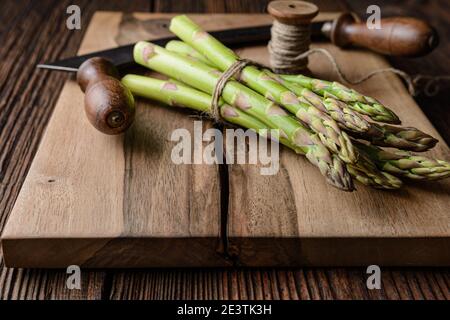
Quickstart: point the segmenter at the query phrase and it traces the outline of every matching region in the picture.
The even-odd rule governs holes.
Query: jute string
[[[424,93],[430,96],[437,94],[440,89],[440,83],[443,81],[450,81],[450,76],[433,76],[420,74],[412,76],[402,70],[390,67],[388,68],[377,69],[372,71],[360,78],[355,80],[348,79],[342,71],[333,55],[328,50],[321,48],[317,48],[309,49],[310,43],[310,25],[289,25],[281,23],[275,20],[271,29],[271,40],[268,45],[268,49],[270,54],[270,62],[271,66],[276,73],[298,73],[307,66],[308,60],[308,56],[315,53],[322,53],[330,62],[341,82],[345,82],[354,85],[359,84],[369,79],[378,74],[385,73],[393,73],[399,76],[406,82],[409,93],[413,96],[417,95],[419,86],[424,88]]]
[[[378,74],[389,72],[396,74],[402,78],[407,84],[409,93],[414,96],[417,94],[416,87],[420,81],[425,81],[425,93],[429,95],[435,95],[439,89],[438,82],[442,80],[450,80],[450,76],[444,76],[436,77],[419,74],[413,77],[405,72],[393,67],[374,70],[359,79],[353,80],[349,79],[342,71],[333,55],[328,50],[321,48],[317,48],[309,49],[309,29],[304,26],[293,26],[281,24],[275,20],[274,25],[278,26],[272,29],[272,34],[276,34],[269,43],[268,47],[271,54],[271,62],[272,68],[275,72],[280,69],[292,68],[297,69],[301,65],[301,69],[305,68],[308,61],[308,56],[317,53],[323,54],[329,61],[341,81],[354,85],[361,83],[369,79]],[[223,122],[220,112],[219,101],[226,83],[237,74],[241,72],[247,65],[252,65],[262,69],[269,69],[268,67],[254,61],[246,59],[240,59],[235,62],[225,71],[220,76],[213,91],[210,115],[217,123]],[[285,44],[288,42],[293,42],[297,41],[301,39],[302,44]],[[281,44],[281,52],[278,46]],[[278,53],[274,54],[275,50]],[[280,53],[285,51],[285,54]]]
[[[268,44],[268,48],[270,55],[270,64],[276,73],[285,72],[294,72],[306,68],[308,61],[307,56],[300,56],[300,54],[305,52],[309,49],[311,36],[310,33],[310,25],[290,25],[281,23],[275,19],[271,28],[271,39]]]
[[[210,114],[213,119],[217,122],[222,122],[222,118],[220,114],[220,110],[219,101],[226,83],[233,77],[237,74],[241,72],[247,65],[251,65],[256,66],[262,68],[268,68],[256,62],[246,59],[240,59],[231,65],[227,70],[223,72],[218,80],[214,89],[212,97],[211,110]]]
[[[296,58],[301,59],[316,53],[321,53],[328,59],[341,82],[345,82],[354,85],[364,82],[378,74],[385,73],[393,73],[401,77],[407,85],[407,89],[412,96],[416,96],[418,92],[417,89],[419,85],[423,86],[425,94],[432,96],[436,94],[440,89],[439,83],[442,81],[450,81],[450,76],[434,76],[419,74],[412,76],[401,70],[393,67],[377,69],[370,72],[358,79],[352,80],[346,76],[339,66],[335,58],[328,50],[321,48],[315,48],[307,50],[307,51],[297,55]]]

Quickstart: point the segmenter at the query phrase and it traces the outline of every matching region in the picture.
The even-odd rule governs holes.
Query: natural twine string
[[[349,80],[342,71],[333,55],[328,50],[321,48],[308,49],[310,44],[310,30],[308,25],[289,25],[280,23],[275,20],[271,29],[272,37],[268,45],[270,56],[270,61],[272,68],[275,72],[290,70],[294,72],[297,70],[306,68],[308,61],[308,56],[315,53],[321,53],[327,57],[341,81],[354,85],[359,84],[369,79],[378,74],[389,72],[396,74],[402,78],[407,84],[409,93],[414,96],[418,93],[416,89],[420,81],[425,81],[424,90],[427,95],[435,95],[439,90],[439,81],[446,80],[450,80],[450,76],[442,76],[436,77],[419,74],[413,77],[401,70],[392,67],[375,70],[360,78],[355,80]],[[254,61],[246,59],[240,59],[235,62],[225,71],[220,76],[213,91],[210,116],[218,123],[223,122],[220,112],[219,101],[226,83],[233,77],[240,72],[248,65],[269,69],[268,67]]]
[[[348,79],[342,71],[333,55],[328,50],[321,48],[313,48],[299,54],[297,54],[296,59],[303,59],[314,53],[321,53],[327,57],[336,73],[341,81],[354,85],[359,84],[369,79],[378,74],[389,72],[396,74],[402,78],[406,82],[409,93],[413,96],[416,96],[418,92],[417,89],[421,82],[423,83],[424,91],[426,95],[433,96],[440,90],[439,82],[444,81],[450,81],[450,76],[434,76],[419,74],[412,76],[402,70],[390,67],[388,68],[377,69],[370,72],[359,79],[353,80]]]
[[[227,70],[222,73],[215,86],[213,92],[211,106],[211,110],[210,114],[215,121],[219,123],[222,122],[222,118],[220,114],[220,110],[219,101],[223,90],[227,82],[234,76],[242,71],[242,69],[248,65],[256,66],[262,68],[268,68],[256,62],[246,59],[240,59],[231,65]]]
[[[440,92],[440,81],[450,81],[450,76],[432,76],[420,74],[412,76],[402,70],[390,67],[375,70],[360,78],[355,80],[351,80],[347,78],[340,68],[332,54],[328,51],[322,48],[309,49],[310,43],[310,25],[290,25],[281,23],[275,19],[271,29],[271,40],[268,44],[268,48],[270,55],[270,64],[276,73],[297,73],[301,70],[306,68],[308,61],[308,56],[315,53],[321,53],[327,57],[341,81],[354,85],[359,84],[369,79],[378,74],[389,72],[399,75],[406,83],[409,93],[413,96],[417,96],[417,87],[423,86],[425,94],[432,96]]]
[[[271,28],[271,39],[268,44],[268,48],[270,55],[270,64],[276,73],[286,72],[293,73],[299,70],[306,68],[308,61],[307,56],[299,56],[309,49],[311,39],[310,30],[310,26],[302,24],[298,25],[288,25],[275,20]]]
[[[270,64],[276,73],[297,73],[308,66],[308,56],[315,53],[322,53],[327,57],[341,81],[354,85],[359,84],[369,79],[378,74],[389,72],[399,75],[406,83],[409,93],[413,96],[417,95],[419,86],[423,87],[423,92],[429,96],[435,96],[440,90],[440,82],[445,81],[450,81],[450,76],[434,76],[419,74],[412,76],[402,70],[390,67],[388,68],[377,69],[360,78],[355,80],[351,80],[347,78],[340,68],[332,54],[327,50],[320,48],[309,49],[311,36],[310,29],[310,25],[306,24],[290,25],[274,20],[271,30],[271,40],[268,44],[268,48],[270,55]]]

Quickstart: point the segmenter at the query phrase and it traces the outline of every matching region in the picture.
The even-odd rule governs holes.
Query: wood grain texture
[[[319,299],[325,297],[318,291],[322,284],[317,281],[316,273],[325,270],[329,278],[333,280],[334,297],[338,299],[411,299],[415,296],[421,296],[422,291],[432,291],[437,299],[449,299],[449,269],[442,269],[398,269],[389,269],[383,268],[384,272],[382,290],[374,290],[366,291],[364,272],[356,268],[332,269],[303,268],[292,270],[281,269],[278,272],[290,280],[291,287],[296,287],[297,296],[306,299]],[[188,297],[193,292],[201,291],[205,286],[202,282],[195,280],[208,271],[161,271],[128,272],[116,275],[113,285],[112,298],[120,299],[124,297],[133,297],[141,299],[155,298],[161,287],[167,293],[172,286],[165,279],[175,278],[181,286],[175,297]],[[272,298],[271,287],[275,292],[284,289],[276,280],[267,276],[262,277],[260,270],[251,269],[237,272],[248,276],[241,276],[241,287],[233,286],[233,290],[227,290],[231,272],[224,270],[217,271],[217,286],[226,298],[235,298],[246,294],[246,287],[255,288],[255,298]],[[443,94],[432,99],[428,97],[419,100],[426,113],[446,141],[450,141],[450,129],[446,124],[450,115]],[[427,72],[430,67],[438,65],[437,61],[445,62],[449,50],[441,47],[429,57],[423,58],[411,64],[408,60],[395,59],[394,66],[400,63],[404,70],[415,71],[418,64],[423,66],[418,71]],[[366,8],[372,1],[353,1],[349,4],[342,1],[315,1],[321,10],[346,10],[355,9],[363,17]],[[155,9],[174,12],[187,11],[194,7],[196,11],[210,11],[209,1],[197,1],[179,8],[180,1],[157,1]],[[229,0],[224,2],[227,12],[265,12],[266,1],[255,1]],[[426,12],[432,14],[434,23],[439,23],[439,32],[445,32],[449,29],[448,20],[443,17],[447,14],[439,9],[448,5],[442,1],[432,1],[433,9],[428,6]],[[383,7],[383,12],[395,6],[400,14],[418,15],[425,11],[416,9],[416,2],[404,1],[398,4],[393,4],[388,1],[378,3]],[[422,279],[422,287],[411,288],[402,275],[407,274]],[[151,286],[151,290],[142,290],[142,282]],[[155,289],[155,283],[165,283],[161,285]]]
[[[45,72],[35,76],[34,65],[42,60],[66,57],[75,54],[85,29],[80,32],[71,32],[64,28],[65,10],[70,1],[2,1],[0,35],[3,45],[0,49],[2,61],[0,76],[0,146],[0,229],[2,228],[18,194],[40,139],[67,75],[63,73]],[[175,297],[191,296],[193,292],[205,292],[205,288],[218,288],[219,298],[235,298],[239,295],[260,298],[271,298],[287,288],[274,277],[269,276],[270,269],[252,269],[174,270],[82,272],[91,276],[83,279],[81,293],[64,291],[65,271],[14,269],[1,267],[0,272],[0,299],[36,298],[43,299],[54,298],[58,299],[77,298],[100,299],[133,297],[141,299],[174,297],[167,293],[176,291]],[[362,268],[298,268],[293,269],[276,269],[281,278],[287,279],[293,297],[297,296],[306,299],[318,299],[331,296],[320,287],[330,288],[329,284],[317,281],[328,277],[332,283],[334,298],[383,299],[412,299],[416,297],[450,299],[450,270],[446,268],[431,269],[417,268],[383,268],[383,289],[365,292],[366,276]],[[187,12],[244,12],[263,13],[268,1],[241,0],[213,1],[206,0],[188,1],[163,0],[159,1],[123,1],[116,3],[109,1],[76,1],[83,7],[83,21],[88,22],[95,9],[104,10]],[[414,1],[404,0],[395,2],[381,1],[377,2],[383,9],[383,15],[404,14],[424,18],[433,22],[440,34],[448,33],[448,2],[444,1]],[[422,72],[436,74],[447,73],[448,39],[441,37],[441,45],[430,55],[421,59],[388,59],[392,64],[412,73]],[[444,92],[434,97],[421,96],[416,100],[445,140],[450,144],[449,116],[447,98]],[[321,10],[335,11],[342,9],[354,9],[363,16],[370,1],[326,1],[315,1]],[[215,284],[204,284],[203,278],[211,277]],[[55,26],[60,27],[50,32],[44,32]],[[34,26],[39,26],[41,33],[35,32]],[[37,38],[32,46],[25,45]],[[6,81],[6,76],[18,81]],[[33,107],[47,104],[47,108]],[[21,64],[15,63],[18,56]],[[28,23],[24,23],[26,16]]]
[[[136,1],[132,3],[104,1],[76,1],[83,11],[82,30],[72,32],[65,27],[66,9],[73,2],[45,0],[37,2],[24,0],[18,1],[9,0],[2,2],[1,18],[3,22],[0,27],[0,37],[3,44],[0,49],[2,61],[0,76],[0,141],[1,146],[0,159],[0,228],[3,228],[24,180],[42,135],[64,83],[70,76],[64,73],[58,73],[36,70],[35,65],[40,62],[74,55],[77,51],[89,21],[95,11],[101,8],[105,10],[144,11],[149,10],[149,3],[145,1]],[[5,268],[2,257],[0,276],[0,299],[60,298],[101,299],[103,291],[91,288],[103,288],[105,272],[84,272],[82,291],[69,291],[65,289],[65,271],[54,271],[11,269]],[[38,26],[40,32],[35,32]]]
[[[339,269],[321,268],[304,268],[300,269],[284,268],[271,269],[255,268],[236,268],[232,269],[184,270],[122,271],[115,273],[111,286],[112,289],[109,298],[114,300],[127,299],[216,299],[237,300],[241,299],[272,300],[300,300],[339,299],[343,300],[356,299],[387,299],[391,300],[410,299],[449,299],[448,273],[442,270],[428,269],[417,271],[404,271],[404,269],[388,269],[383,271],[381,290],[368,290],[366,286],[367,276],[363,270],[344,268]]]
[[[344,193],[328,185],[306,160],[289,151],[281,154],[281,172],[272,176],[263,176],[255,165],[228,165],[229,201],[226,226],[221,225],[221,185],[217,166],[201,165],[175,165],[171,159],[173,144],[168,138],[176,128],[186,128],[193,135],[193,120],[180,113],[144,100],[137,107],[136,121],[125,136],[106,136],[97,132],[90,126],[81,110],[83,96],[76,84],[69,82],[63,90],[12,214],[2,236],[5,261],[9,266],[30,267],[63,267],[73,264],[89,267],[154,267],[225,266],[228,262],[216,252],[222,240],[221,229],[226,227],[229,250],[239,265],[248,266],[341,265],[428,265],[441,266],[450,264],[450,219],[446,208],[450,207],[450,180],[406,187],[398,192],[379,191],[360,186],[358,192]],[[394,75],[383,75],[357,86],[358,90],[392,107],[407,126],[412,125],[435,136],[440,137]],[[99,12],[93,18],[79,52],[87,52],[111,46],[123,18],[121,13]],[[389,67],[384,59],[375,54],[359,50],[339,50],[335,46],[322,44],[336,57],[347,76],[355,77],[375,69]],[[190,15],[207,30],[245,25],[265,24],[272,19],[267,15],[233,15]],[[311,58],[309,67],[318,78],[333,80],[333,72],[320,56]],[[240,48],[239,55],[265,64],[269,63],[266,46]],[[152,19],[169,20],[170,16],[141,14],[137,18],[146,22],[150,31]],[[445,159],[450,150],[442,142],[431,154]]]
[[[320,174],[294,153],[283,149],[280,158],[280,172],[274,176],[263,176],[258,173],[259,168],[252,165],[229,165],[230,196],[228,234],[230,245],[240,264],[247,266],[289,265],[294,264],[319,265],[367,265],[372,262],[381,265],[448,265],[450,261],[450,217],[448,209],[450,205],[450,181],[446,180],[440,182],[407,184],[399,191],[389,192],[368,188],[358,184],[356,193],[344,193],[328,185],[321,179]],[[399,116],[405,126],[414,126],[437,137],[441,142],[428,155],[445,159],[450,159],[449,148],[416,104],[398,78],[391,74],[384,74],[355,86],[358,91],[376,98],[393,109]],[[389,67],[384,58],[370,52],[359,50],[342,50],[330,44],[320,44],[320,48],[325,48],[333,54],[344,73],[350,78],[358,78],[372,70]],[[320,54],[310,57],[309,69],[320,79],[338,80],[328,62]],[[268,54],[264,47],[238,49],[239,56],[253,59],[264,64],[268,63]]]
[[[185,128],[193,135],[193,120],[184,115],[164,107],[150,106],[146,103],[138,104],[135,124],[124,135],[110,136],[99,133],[90,125],[82,111],[83,94],[75,82],[69,81],[63,89],[26,180],[2,236],[3,253],[6,263],[11,266],[44,267],[64,267],[74,264],[85,267],[210,266],[223,266],[228,264],[216,251],[220,241],[220,190],[218,166],[208,165],[175,165],[171,159],[173,143],[169,138],[176,128]],[[78,53],[112,47],[122,14],[97,12],[92,21]]]

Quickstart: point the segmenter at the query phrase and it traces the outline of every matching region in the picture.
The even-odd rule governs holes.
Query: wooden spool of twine
[[[270,63],[273,70],[278,73],[301,73],[310,72],[307,69],[308,59],[307,55],[301,55],[309,50],[311,39],[311,35],[310,28],[312,19],[318,14],[319,10],[317,6],[311,3],[300,1],[293,1],[274,1],[269,3],[268,8],[268,12],[275,18],[271,30],[271,40],[268,45],[270,56]]]
[[[311,75],[311,71],[307,68],[308,62],[308,56],[312,54],[319,53],[323,55],[329,62],[341,81],[353,85],[361,83],[381,73],[394,73],[400,77],[405,81],[409,93],[414,96],[420,91],[420,87],[423,87],[423,91],[426,95],[433,96],[439,92],[441,83],[450,81],[450,76],[446,75],[438,76],[434,76],[418,74],[414,76],[410,75],[403,71],[392,67],[374,70],[358,79],[348,79],[340,68],[335,58],[328,50],[321,48],[309,48],[311,41],[311,20],[318,15],[319,10],[317,6],[308,2],[291,0],[271,1],[268,6],[268,12],[275,18],[271,30],[271,40],[268,45],[268,49],[270,54],[270,63],[271,67],[276,73],[285,74],[300,74]]]

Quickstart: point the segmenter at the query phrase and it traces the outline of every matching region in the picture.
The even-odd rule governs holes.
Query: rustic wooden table
[[[82,290],[66,290],[66,274],[63,270],[9,269],[4,267],[0,252],[0,299],[242,299],[450,299],[450,270],[446,268],[433,269],[417,268],[382,268],[382,290],[367,290],[366,285],[365,268],[316,268],[250,269],[116,270],[82,271]],[[2,230],[20,189],[37,148],[44,129],[50,116],[64,82],[68,78],[67,74],[36,70],[35,65],[40,62],[75,55],[92,14],[97,10],[168,12],[264,12],[268,1],[242,0],[202,0],[178,1],[172,0],[106,1],[94,1],[82,0],[75,1],[82,9],[82,30],[70,31],[65,27],[66,9],[74,1],[60,1],[4,0],[0,12],[0,60],[0,185],[0,231]],[[410,15],[429,20],[443,36],[449,31],[448,1],[405,0],[392,3],[388,1],[377,1],[382,9],[382,15]],[[441,74],[450,72],[448,61],[450,46],[447,38],[443,37],[437,50],[425,58],[413,60],[396,58],[390,60],[393,65],[411,73]],[[418,97],[417,102],[446,141],[450,145],[450,112],[443,92],[433,97]],[[363,16],[370,1],[328,1],[315,1],[323,11],[353,10]]]

